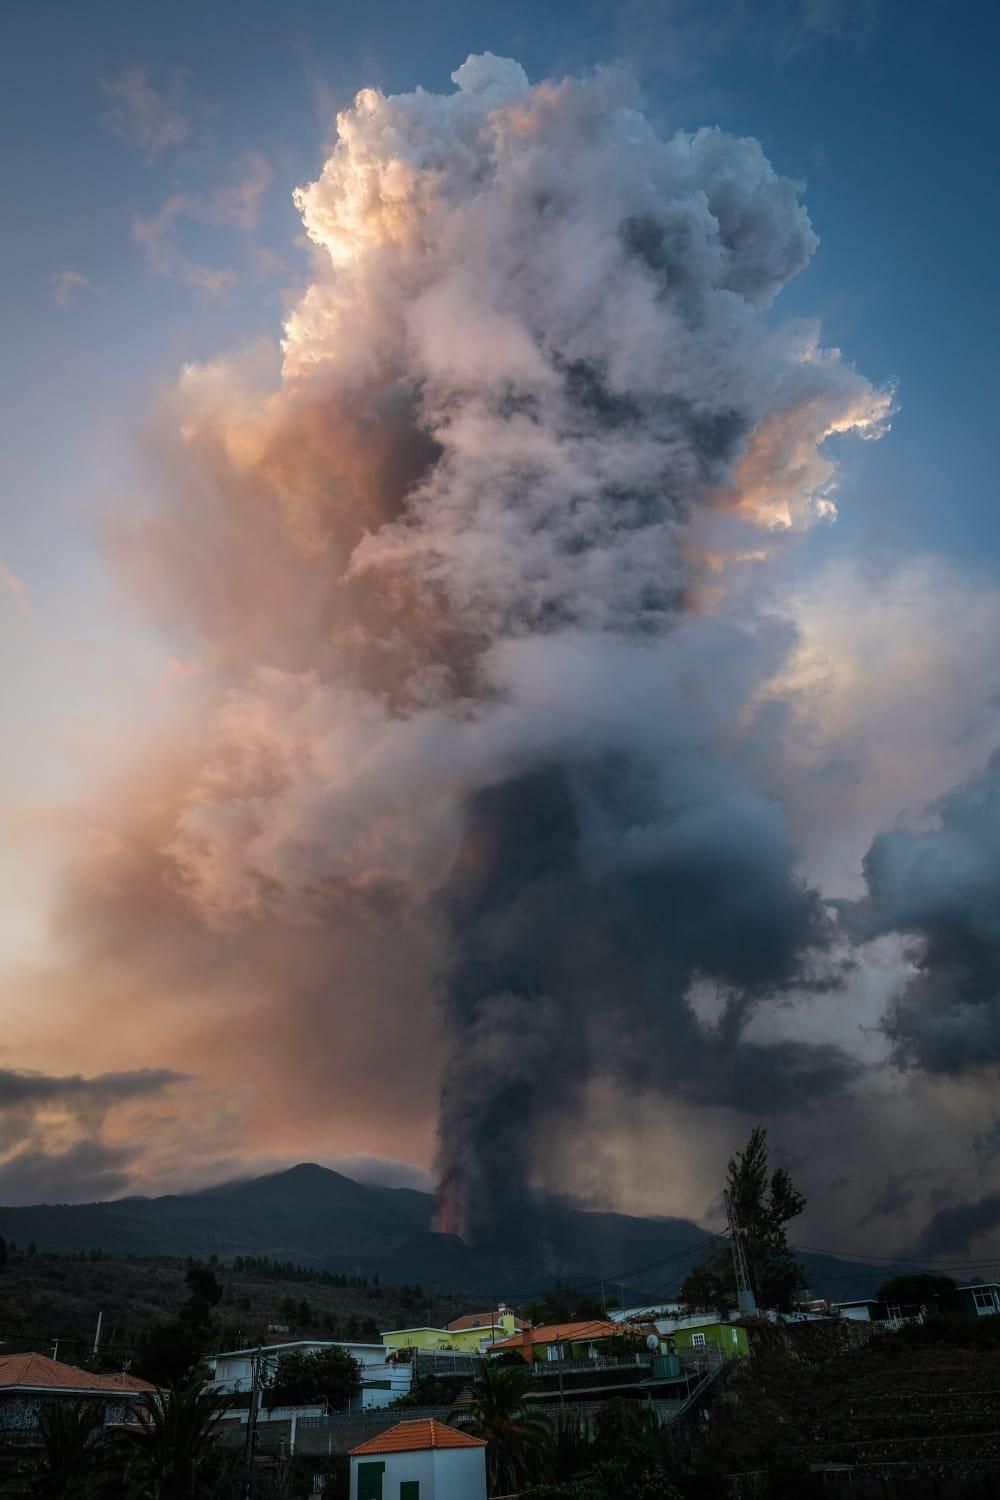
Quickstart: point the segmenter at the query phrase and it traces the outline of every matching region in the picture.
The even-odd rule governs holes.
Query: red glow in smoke
[[[464,1215],[460,1192],[453,1176],[449,1176],[442,1179],[437,1188],[434,1224],[435,1232],[455,1235],[461,1238],[464,1222]]]

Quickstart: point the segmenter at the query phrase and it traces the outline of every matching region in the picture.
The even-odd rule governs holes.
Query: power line
[[[913,1259],[902,1256],[887,1256],[861,1251],[847,1251],[794,1244],[789,1248],[806,1253],[829,1255],[844,1260],[857,1259],[865,1261],[889,1264],[910,1265],[921,1267],[940,1265],[950,1267],[1000,1265],[1000,1255],[975,1259],[955,1259],[947,1260],[941,1257],[923,1257],[919,1259]]]
[[[728,1229],[706,1237],[700,1241],[663,1257],[632,1269],[605,1274],[565,1289],[576,1294],[600,1286],[603,1282],[620,1283],[650,1272],[694,1254],[727,1237]],[[510,1302],[528,1302],[545,1296],[555,1289],[550,1286],[530,1293],[509,1294],[504,1300]]]

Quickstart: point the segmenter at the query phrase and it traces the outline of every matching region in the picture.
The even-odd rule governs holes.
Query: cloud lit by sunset
[[[3,807],[9,911],[0,928],[0,1203],[186,1188],[302,1159],[433,1175],[447,1228],[480,1245],[530,1233],[539,1188],[641,1213],[706,1213],[705,1177],[759,1118],[804,1165],[814,1223],[824,1223],[845,1151],[855,1156],[844,1240],[877,1199],[902,1142],[919,1142],[930,1176],[899,1219],[875,1215],[865,1237],[883,1249],[918,1235],[934,1211],[984,1190],[971,1145],[993,1122],[1000,942],[993,915],[999,844],[995,581],[958,535],[973,519],[972,449],[955,456],[951,495],[922,448],[932,418],[951,423],[947,347],[931,393],[920,384],[927,357],[896,298],[896,249],[870,230],[857,142],[799,144],[830,117],[801,103],[801,79],[830,48],[842,72],[870,67],[797,11],[794,46],[782,25],[752,58],[645,59],[628,26],[571,48],[491,18],[462,35],[440,15],[412,59],[400,41],[380,63],[351,31],[333,84],[316,85],[329,39],[289,45],[278,70],[309,64],[320,113],[290,85],[212,83],[181,54],[159,68],[105,46],[88,82],[94,159],[126,162],[99,209],[119,262],[70,237],[26,283],[63,363],[32,376],[52,427],[25,426],[11,448],[0,599],[15,720]],[[735,80],[741,66],[777,79],[768,106]]]

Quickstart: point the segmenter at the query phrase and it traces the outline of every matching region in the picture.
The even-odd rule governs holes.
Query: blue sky
[[[314,264],[291,190],[318,177],[335,135],[335,118],[361,87],[450,93],[452,73],[471,52],[518,58],[532,81],[621,62],[639,78],[646,112],[662,133],[708,125],[759,139],[776,171],[805,183],[805,200],[821,245],[808,266],[779,294],[774,320],[819,319],[823,338],[879,388],[894,384],[898,409],[884,441],[837,440],[839,521],[803,537],[793,565],[800,594],[817,578],[817,639],[833,655],[823,630],[842,565],[871,577],[904,575],[909,597],[947,577],[950,591],[928,601],[928,632],[950,633],[949,676],[960,676],[966,647],[956,615],[990,621],[1000,543],[996,475],[998,140],[995,69],[1000,13],[982,0],[728,0],[601,3],[316,3],[51,3],[8,5],[0,69],[1,172],[6,214],[0,250],[5,438],[0,454],[0,668],[12,724],[5,741],[0,816],[11,824],[13,853],[0,863],[0,967],[40,948],[63,854],[64,816],[174,711],[184,692],[169,670],[177,649],[128,598],[103,549],[105,515],[143,509],[165,480],[150,451],[156,406],[184,365],[275,341]],[[816,846],[837,836],[825,812],[803,836],[816,870],[827,871]],[[34,1044],[0,1062],[38,1066],[43,1052]],[[877,822],[849,844],[855,873]],[[978,683],[993,652],[977,625]],[[405,1139],[385,1137],[372,1149],[405,1155]],[[908,681],[904,643],[894,642],[897,680]],[[976,708],[954,736],[979,735]],[[869,638],[860,624],[852,649],[864,653]]]
[[[897,380],[900,407],[892,442],[850,456],[843,481],[840,547],[847,541],[954,553],[988,568],[997,548],[993,412],[998,342],[995,261],[998,207],[991,183],[997,136],[994,63],[1000,22],[995,7],[972,0],[778,6],[546,5],[243,4],[137,6],[14,5],[8,9],[0,94],[4,134],[3,322],[7,355],[0,378],[8,434],[3,455],[4,559],[49,621],[81,607],[97,621],[105,602],[91,542],[95,509],[137,481],[132,449],[152,391],[184,362],[276,333],[285,289],[298,285],[307,270],[289,187],[316,172],[336,111],[362,86],[443,88],[465,53],[487,49],[519,57],[533,78],[621,58],[638,73],[652,114],[669,127],[712,123],[759,137],[777,169],[808,182],[807,203],[823,244],[812,264],[782,295],[781,312],[822,317],[824,334],[876,381]],[[184,255],[241,271],[236,285],[216,297],[152,269],[132,227],[178,193],[209,198],[240,179],[250,152],[264,156],[273,173],[253,234],[183,218],[177,233]],[[184,120],[184,137],[161,147],[135,145],[134,126],[109,88],[138,68],[159,104]],[[56,304],[53,279],[68,271],[87,278]],[[269,273],[254,273],[251,257],[265,246],[280,260]]]

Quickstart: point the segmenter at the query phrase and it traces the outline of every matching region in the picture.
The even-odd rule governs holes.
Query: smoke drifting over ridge
[[[749,1040],[745,1028],[761,1004],[821,984],[829,927],[817,894],[801,884],[782,810],[760,789],[759,766],[773,749],[765,698],[792,645],[790,631],[755,605],[752,581],[792,534],[832,515],[833,466],[820,447],[834,433],[880,434],[890,403],[806,327],[773,324],[770,304],[818,243],[793,184],[775,174],[757,143],[710,130],[659,139],[623,73],[531,86],[518,64],[486,54],[459,67],[452,96],[359,94],[319,179],[295,195],[318,256],[314,280],[287,320],[281,387],[264,391],[252,358],[185,370],[173,403],[187,456],[169,505],[116,529],[114,543],[161,623],[184,638],[202,685],[197,724],[159,802],[150,883],[199,917],[215,964],[229,940],[296,955],[289,1007],[359,1011],[387,1050],[410,1012],[443,1003],[446,1046],[439,1153],[444,1223],[478,1240],[525,1234],[529,1184],[543,1177],[547,1144],[578,1125],[591,1081],[606,1077],[700,1101],[797,1110],[846,1087],[851,1068],[835,1047]],[[385,946],[421,955],[410,984],[371,987]],[[703,984],[719,987],[722,1018],[711,1028],[698,1020],[691,996]],[[346,986],[331,976],[353,950],[368,954]]]

